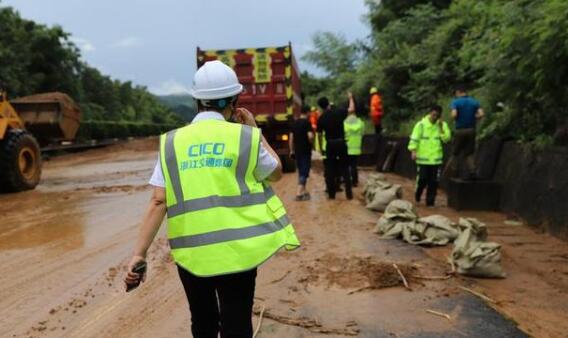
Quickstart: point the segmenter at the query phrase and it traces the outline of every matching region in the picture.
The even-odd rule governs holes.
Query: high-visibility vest
[[[443,163],[443,143],[447,143],[451,137],[451,132],[446,122],[442,122],[442,126],[443,134],[438,123],[433,124],[430,120],[429,116],[427,115],[420,121],[414,127],[411,135],[408,147],[409,151],[416,151],[416,163],[424,165],[438,165]]]
[[[316,132],[315,139],[315,145],[314,147],[317,152],[321,152],[323,153],[322,158],[325,159],[327,158],[326,153],[326,145],[325,132],[322,131],[321,134],[322,141],[320,146],[319,137],[319,133]]]
[[[359,155],[362,153],[361,149],[362,145],[362,141],[364,130],[364,122],[360,118],[354,117],[348,117],[344,122],[344,127],[346,142],[347,143],[348,155]]]
[[[261,264],[283,247],[291,251],[300,245],[282,202],[274,193],[268,183],[260,182],[253,175],[257,165],[261,136],[259,129],[244,125],[215,120],[204,120],[161,135],[160,156],[165,182],[168,225],[168,237],[173,258],[177,264],[197,276],[212,276],[239,272],[249,270]]]
[[[319,137],[320,132],[316,132],[314,136],[315,137],[314,144],[314,150],[318,152],[325,150],[325,132],[322,132],[322,144],[320,144]]]

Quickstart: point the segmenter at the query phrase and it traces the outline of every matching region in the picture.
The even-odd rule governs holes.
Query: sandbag
[[[380,235],[384,239],[396,239],[402,237],[402,233],[405,226],[404,222],[399,221],[382,217],[381,217],[377,223],[374,232]]]
[[[372,202],[374,198],[377,191],[385,190],[390,188],[394,185],[393,184],[385,181],[378,181],[368,186],[364,192],[364,194],[365,200],[367,204]]]
[[[441,215],[433,215],[419,219],[411,224],[407,224],[403,230],[403,240],[411,244],[418,245],[434,245],[441,246],[446,245],[454,241],[458,237],[459,233],[458,226],[446,217]]]
[[[369,176],[365,184],[363,191],[363,195],[365,199],[366,203],[370,203],[373,199],[376,191],[379,187],[385,188],[389,188],[393,184],[388,183],[385,176],[379,173],[374,173]]]
[[[378,234],[383,238],[388,239],[395,239],[401,237],[406,222],[414,222],[418,217],[413,204],[405,200],[397,199],[388,204],[383,215],[378,221],[376,226],[374,232]]]
[[[486,225],[473,218],[459,219],[460,234],[454,243],[454,248],[451,255],[450,260],[456,271],[460,274],[476,277],[498,278],[502,278],[506,277],[501,265],[501,246],[493,242],[486,242],[487,236]]]
[[[393,201],[402,197],[402,188],[399,184],[394,184],[387,188],[379,187],[374,191],[373,198],[366,206],[366,208],[375,211],[384,212],[389,203]]]
[[[486,225],[475,218],[460,218],[458,222],[458,226],[460,231],[460,233],[466,230],[469,230],[473,238],[478,241],[487,241],[488,233]]]
[[[384,217],[392,219],[410,220],[414,220],[418,219],[418,215],[414,206],[411,202],[400,199],[391,201],[385,210]]]

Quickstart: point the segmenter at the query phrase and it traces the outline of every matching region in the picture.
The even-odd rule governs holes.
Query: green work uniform
[[[257,165],[261,139],[260,129],[249,126],[216,120],[204,120],[170,132],[161,136],[160,157],[165,180],[168,227],[168,234],[172,255],[176,263],[196,276],[211,276],[235,273],[252,269],[264,262],[283,247],[292,250],[300,245],[281,201],[266,182],[259,182],[254,176],[254,170]]]
[[[362,151],[361,149],[362,145],[362,140],[365,126],[363,121],[359,117],[351,116],[346,118],[344,122],[344,128],[346,141],[347,145],[348,155],[361,155]]]

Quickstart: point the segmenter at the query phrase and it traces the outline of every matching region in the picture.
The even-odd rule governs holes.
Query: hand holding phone
[[[127,276],[125,277],[126,291],[127,293],[134,289],[138,287],[143,280],[144,282],[147,264],[144,260],[140,260],[135,263],[133,267],[127,272]]]
[[[235,116],[235,120],[239,123],[247,125],[254,127],[258,127],[257,126],[255,119],[253,115],[250,111],[245,108],[236,108]]]

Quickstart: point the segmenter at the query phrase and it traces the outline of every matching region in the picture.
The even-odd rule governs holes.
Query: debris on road
[[[398,267],[397,264],[393,263],[393,266],[399,275],[406,289],[411,290],[411,289],[404,275]]]
[[[426,312],[437,316],[443,317],[450,321],[451,321],[451,316],[445,313],[440,312],[428,309],[427,308]]]
[[[279,282],[285,279],[291,272],[289,269],[283,276],[276,279],[270,282],[270,284],[274,284]]]
[[[459,288],[476,296],[488,302],[495,304],[497,304],[497,301],[489,297],[484,295],[481,293],[471,289],[463,286],[459,286]]]
[[[253,314],[259,316],[263,314],[264,317],[286,325],[301,327],[308,330],[313,333],[328,334],[351,336],[357,336],[360,331],[355,322],[351,321],[345,324],[343,328],[331,328],[325,327],[315,319],[304,317],[295,318],[273,313],[271,310],[264,307],[261,308],[256,304],[253,309]]]
[[[398,269],[401,274],[411,276],[415,270],[414,267],[404,264],[398,264],[396,269],[393,263],[379,261],[372,257],[359,257],[355,256],[345,258],[336,256],[332,254],[327,254],[320,258],[316,259],[316,263],[305,268],[307,275],[299,280],[300,283],[314,284],[320,282],[325,281],[328,286],[335,285],[344,288],[358,288],[349,292],[350,294],[369,289],[379,289],[397,286],[403,286],[405,283],[397,270]]]
[[[253,337],[253,338],[257,338],[256,337],[260,331],[262,324],[263,317],[265,310],[266,309],[264,305],[263,305],[259,315],[259,320],[257,326],[257,327],[254,332]]]

